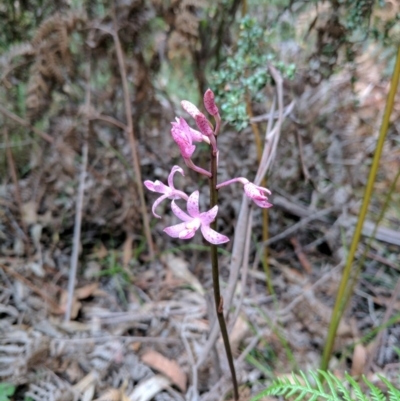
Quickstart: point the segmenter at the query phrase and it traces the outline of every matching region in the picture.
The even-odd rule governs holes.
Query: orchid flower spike
[[[189,214],[186,213],[179,208],[173,200],[171,206],[173,213],[184,222],[165,228],[164,230],[168,235],[174,238],[189,239],[193,237],[196,231],[200,228],[203,236],[207,241],[213,244],[220,244],[228,242],[229,238],[217,232],[210,227],[210,224],[215,220],[218,210],[218,206],[215,206],[207,212],[200,213],[199,208],[199,191],[194,191],[189,197],[187,203],[187,209]]]
[[[243,177],[239,177],[226,181],[217,185],[216,188],[219,189],[224,186],[226,186],[236,182],[241,182],[244,186],[244,191],[247,197],[254,201],[259,207],[264,208],[269,208],[273,206],[272,204],[268,202],[268,198],[267,195],[271,195],[271,191],[264,187],[258,186],[251,182],[247,179]]]
[[[155,217],[162,218],[155,211],[157,206],[164,200],[168,198],[171,199],[178,199],[182,198],[183,199],[188,200],[188,195],[183,192],[174,188],[173,179],[175,173],[178,172],[184,176],[183,169],[178,166],[173,166],[170,173],[168,177],[168,186],[157,180],[153,182],[148,180],[144,181],[144,185],[152,192],[156,192],[164,194],[158,198],[154,203],[152,207],[152,212]]]

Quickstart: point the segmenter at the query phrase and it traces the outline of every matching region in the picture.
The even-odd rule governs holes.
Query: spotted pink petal
[[[214,221],[217,215],[218,211],[218,207],[217,205],[213,207],[213,208],[206,212],[202,213],[201,212],[200,218],[202,222],[202,224],[209,225]]]
[[[172,122],[173,129],[182,131],[186,134],[184,135],[190,136],[193,141],[197,142],[201,142],[205,140],[201,132],[198,131],[191,128],[186,121],[186,120],[181,117],[179,118],[176,117],[176,122]]]
[[[207,90],[204,95],[203,102],[204,100],[204,105],[208,113],[212,115],[212,116],[216,116],[219,112],[218,108],[215,103],[215,99],[213,91],[211,89],[207,89]]]
[[[149,180],[145,180],[147,181],[144,181],[144,185],[151,191],[155,192],[154,185],[155,184],[151,181]]]
[[[176,217],[181,220],[186,222],[194,220],[193,219],[193,217],[191,217],[184,212],[173,200],[171,203],[171,207],[172,211]]]
[[[154,182],[147,180],[145,182],[144,180],[144,185],[151,191],[161,193],[167,193],[171,192],[171,189],[167,186],[158,180],[154,181]]]
[[[212,229],[207,225],[201,225],[201,231],[205,239],[209,242],[216,245],[224,243],[229,242],[229,238],[224,235],[221,234]]]
[[[193,140],[193,141],[198,142],[202,142],[206,140],[207,139],[203,137],[202,133],[196,130],[189,127],[190,133]]]
[[[179,147],[182,155],[185,158],[191,158],[195,150],[195,146],[193,144],[192,146],[192,141],[191,136],[184,131],[178,128],[174,127],[171,130],[171,134],[173,138]]]
[[[184,222],[172,226],[166,227],[163,231],[173,238],[179,238],[180,233],[184,230],[186,229],[186,223]]]
[[[193,217],[193,218],[198,217],[199,217],[200,214],[199,209],[199,191],[194,191],[189,197],[187,203],[187,208],[189,215]]]
[[[189,239],[193,237],[194,237],[195,234],[197,229],[191,228],[193,229],[188,229],[182,230],[180,234],[179,233],[179,238],[182,239]]]
[[[173,166],[170,173],[168,177],[168,181],[169,187],[174,188],[173,182],[173,178],[175,173],[178,172],[183,176],[184,176],[184,172],[182,168],[176,165],[174,166]]]
[[[155,200],[152,207],[152,211],[153,215],[157,218],[161,218],[161,216],[156,213],[156,209],[159,204],[164,200],[168,198],[168,194],[165,194]]]
[[[254,203],[256,203],[259,207],[264,208],[269,208],[273,206],[272,204],[265,200],[263,200],[253,199]]]

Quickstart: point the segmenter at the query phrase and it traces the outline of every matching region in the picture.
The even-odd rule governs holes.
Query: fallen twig
[[[127,122],[127,131],[129,143],[131,151],[138,193],[140,201],[140,205],[142,217],[143,227],[148,247],[150,259],[153,260],[155,255],[154,246],[151,233],[150,224],[146,208],[141,173],[139,156],[136,145],[133,125],[132,114],[127,77],[124,58],[122,47],[119,39],[115,14],[113,15],[114,23],[114,30],[112,34],[114,40],[123,88],[125,110]]]
[[[82,147],[82,160],[81,173],[79,179],[79,186],[76,204],[75,222],[74,227],[73,248],[71,258],[71,262],[69,275],[67,304],[66,307],[64,320],[69,321],[71,317],[71,313],[73,302],[77,270],[80,245],[82,214],[85,186],[85,180],[87,172],[88,154],[88,141],[90,125],[90,121],[86,117],[86,125],[87,123],[86,131],[84,135],[84,141]],[[88,113],[90,109],[90,59],[89,62],[85,105],[86,113]]]

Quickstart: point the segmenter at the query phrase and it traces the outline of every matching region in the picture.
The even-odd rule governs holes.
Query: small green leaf
[[[0,401],[8,401],[10,396],[12,396],[14,393],[16,389],[17,388],[13,385],[9,383],[0,383]]]

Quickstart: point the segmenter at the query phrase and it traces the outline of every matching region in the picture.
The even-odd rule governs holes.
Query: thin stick
[[[239,395],[236,375],[230,343],[223,311],[223,300],[220,295],[219,274],[218,259],[217,246],[213,244],[210,244],[210,248],[212,268],[213,285],[215,305],[217,316],[220,328],[231,374],[234,394],[234,399],[239,401]],[[212,176],[209,180],[210,186],[210,208],[214,207],[218,201],[218,193],[216,188],[217,182],[217,157],[211,148],[210,152],[211,160],[211,172]],[[211,228],[215,230],[217,229],[217,222],[216,219],[211,224]]]
[[[130,104],[129,90],[123,52],[120,40],[118,35],[116,17],[115,19],[115,12],[113,16],[114,24],[114,30],[112,34],[115,44],[117,56],[121,78],[123,89],[125,110],[127,122],[127,131],[130,149],[131,151],[137,187],[140,203],[144,232],[147,242],[150,259],[153,260],[155,256],[154,246],[150,227],[150,223],[147,212],[141,175],[139,155],[137,149],[133,125],[131,103]]]
[[[102,115],[92,115],[88,118],[91,120],[97,120],[105,122],[111,125],[113,125],[123,130],[124,131],[128,132],[128,127],[124,124],[118,120],[110,116]]]
[[[66,307],[64,320],[69,322],[71,315],[77,270],[80,244],[82,213],[85,185],[85,180],[87,172],[88,154],[88,141],[90,125],[90,121],[88,116],[86,120],[87,127],[82,148],[82,160],[81,173],[79,179],[79,186],[76,204],[75,221],[74,227],[73,248],[69,275],[67,304]],[[90,58],[89,61],[85,106],[87,114],[90,109],[91,96],[90,89]]]
[[[5,108],[1,105],[0,106],[0,112],[7,117],[13,120],[23,126],[30,129],[31,130],[43,139],[47,141],[48,143],[52,143],[54,142],[53,138],[44,132],[32,126],[30,123],[11,112]]]

